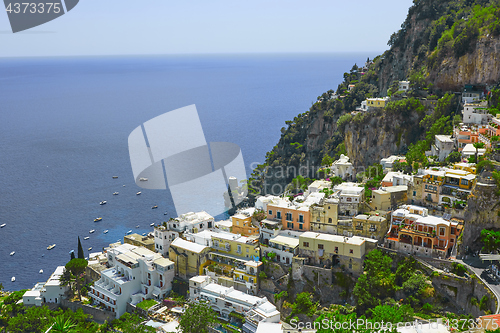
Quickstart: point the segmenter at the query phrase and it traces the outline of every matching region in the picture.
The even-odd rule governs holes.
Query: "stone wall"
[[[84,313],[92,316],[93,320],[99,323],[103,323],[105,321],[109,322],[116,318],[116,313],[109,311],[96,308],[92,307],[88,305],[81,304],[80,302],[71,302],[65,299],[63,299],[61,303],[61,308],[69,308],[74,312],[78,310],[78,309],[82,309]]]

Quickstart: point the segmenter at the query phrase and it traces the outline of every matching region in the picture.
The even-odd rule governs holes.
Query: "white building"
[[[191,212],[183,214],[178,217],[167,222],[168,230],[171,230],[179,232],[190,231],[188,232],[196,233],[201,230],[214,228],[215,223],[213,217],[205,211],[195,213]]]
[[[350,179],[352,178],[354,174],[354,170],[353,166],[351,162],[349,162],[349,157],[346,156],[342,154],[338,160],[333,163],[331,167],[332,171],[335,175],[340,177],[343,179]]]
[[[400,171],[396,172],[390,171],[383,177],[381,184],[381,186],[387,187],[392,186],[407,185],[413,181],[413,176],[411,175],[404,174],[404,173]]]
[[[308,186],[307,194],[316,193],[321,191],[326,188],[330,188],[332,187],[332,183],[330,181],[322,180],[316,180]]]
[[[360,106],[356,108],[356,111],[368,111],[367,100],[363,100],[365,101],[362,101]]]
[[[468,158],[472,156],[475,156],[477,152],[478,157],[484,155],[486,151],[486,149],[484,148],[478,148],[477,151],[473,144],[466,144],[463,149],[461,153],[464,158]]]
[[[338,212],[339,216],[355,216],[359,214],[359,207],[363,204],[364,200],[364,187],[360,186],[356,183],[343,183],[334,187],[334,191],[338,191],[333,195],[339,199]]]
[[[32,305],[41,306],[46,303],[55,303],[60,304],[63,297],[65,293],[69,290],[69,286],[62,286],[60,282],[60,278],[65,270],[65,266],[58,266],[46,282],[40,282],[35,285],[32,289],[26,292],[23,296],[23,305]]]
[[[278,323],[280,320],[280,313],[273,304],[268,301],[266,297],[259,297],[250,295],[234,289],[222,286],[218,284],[212,283],[210,277],[206,276],[196,276],[189,280],[190,300],[201,300],[208,301],[212,308],[220,317],[229,318],[229,313],[234,312],[244,315],[246,320],[243,326],[243,332],[256,332],[258,326],[260,322]]]
[[[399,87],[398,85],[399,91],[405,91],[409,90],[410,86],[409,88],[410,82],[408,81],[399,81]]]
[[[232,221],[230,220],[224,220],[220,221],[216,221],[215,224],[215,230],[217,230],[227,232],[231,232],[232,226]]]
[[[271,203],[276,200],[280,199],[280,197],[267,194],[269,195],[263,196],[259,196],[256,198],[255,207],[257,209],[261,210],[265,212],[267,211],[267,206],[271,201]]]
[[[92,299],[94,305],[100,305],[108,310],[116,313],[118,319],[126,310],[127,303],[136,304],[146,299],[154,298],[160,300],[164,298],[172,288],[172,282],[174,278],[174,262],[168,259],[164,258],[159,254],[142,247],[139,247],[128,244],[125,244],[114,247],[106,248],[106,252],[108,257],[108,263],[114,267],[101,271],[101,277],[91,288],[89,295]]]
[[[462,102],[463,104],[472,103],[479,101],[483,96],[484,98],[484,90],[481,90],[471,85],[466,85],[462,94]]]
[[[158,226],[155,226],[154,229],[155,251],[161,254],[165,257],[168,256],[169,248],[172,241],[178,237],[179,237],[179,233],[177,231],[169,230],[167,225],[167,227],[162,225]]]
[[[492,115],[488,111],[485,105],[479,104],[479,103],[473,104],[465,104],[462,112],[463,114],[463,124],[469,124],[486,125],[492,119]]]
[[[280,223],[282,222],[265,219],[260,222],[259,233],[261,234],[259,239],[261,243],[268,244],[268,241],[272,238],[278,235],[282,229],[282,224]]]
[[[274,237],[269,239],[268,246],[263,246],[261,247],[263,254],[272,252],[276,254],[276,260],[287,265],[292,263],[292,258],[299,253],[299,238],[300,232],[299,235],[293,236],[291,231],[289,231],[289,236],[286,231],[282,231],[281,233]]]
[[[388,169],[392,170],[394,162],[404,161],[406,160],[404,156],[400,156],[392,155],[386,158],[382,158],[380,161],[380,165],[381,164],[384,170]]]
[[[438,156],[438,161],[442,162],[445,161],[446,157],[454,150],[455,146],[454,141],[451,137],[451,135],[435,135],[435,141],[433,145],[431,147],[431,154],[434,156]]]

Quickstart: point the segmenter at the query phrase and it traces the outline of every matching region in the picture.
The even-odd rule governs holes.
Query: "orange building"
[[[259,228],[252,224],[252,217],[250,213],[246,212],[239,212],[231,217],[232,223],[232,233],[239,234],[243,236],[259,235]]]
[[[279,198],[268,203],[267,208],[267,217],[269,220],[280,221],[282,224],[282,230],[310,231],[310,217],[309,204],[303,204],[295,202],[291,202],[288,200]]]

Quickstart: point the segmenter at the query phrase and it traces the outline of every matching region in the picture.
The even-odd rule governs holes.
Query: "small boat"
[[[120,193],[118,192],[114,192],[113,195],[118,195]]]
[[[142,236],[146,236],[146,233],[143,233]]]
[[[6,226],[6,223],[4,223],[0,225],[0,228],[2,228]]]
[[[113,179],[117,179],[119,177],[117,176],[112,176]]]
[[[95,229],[93,229],[88,232],[90,233],[94,233],[95,231]]]
[[[88,251],[91,251],[92,249],[92,247],[90,247],[89,246]]]
[[[132,230],[130,230],[126,233],[129,234],[133,233],[132,232]]]
[[[168,215],[168,212],[165,212],[164,215]]]
[[[104,230],[103,232],[104,234],[108,233],[109,230]]]
[[[140,191],[136,193],[136,195],[140,195],[142,193]]]
[[[10,254],[10,256],[13,256],[15,253],[15,251],[12,251]]]
[[[156,205],[152,206],[152,209],[157,209],[158,207],[159,206]]]
[[[97,217],[99,218],[94,219],[94,222],[98,222],[102,220],[102,217]]]
[[[53,245],[49,245],[47,248],[47,250],[49,250],[53,249],[56,245],[57,244],[51,244]]]
[[[148,178],[141,178],[138,180],[143,181],[148,181]]]
[[[43,274],[43,269],[40,269],[39,274]]]
[[[139,228],[139,225],[137,225],[136,228]]]
[[[83,238],[85,239],[83,240],[87,240],[91,237],[87,236]]]
[[[100,205],[103,205],[107,203],[108,202],[104,200],[100,202]]]
[[[14,276],[11,278],[11,282],[15,282],[16,278]]]
[[[123,185],[123,187],[126,187],[126,185]]]
[[[154,226],[155,224],[156,223],[151,223],[150,226]]]

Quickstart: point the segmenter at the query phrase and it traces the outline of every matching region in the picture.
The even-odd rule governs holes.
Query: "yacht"
[[[142,193],[140,191],[136,193],[136,195],[140,195]]]
[[[139,225],[137,225],[136,228],[139,228]]]
[[[113,179],[117,179],[119,177],[117,176],[112,176]]]
[[[141,178],[138,180],[143,181],[148,181],[148,178]]]
[[[56,245],[57,244],[51,244],[53,245],[49,245],[47,248],[47,250],[49,250],[53,249]]]
[[[85,239],[83,240],[87,240],[91,237],[87,236],[83,238]]]
[[[104,200],[100,202],[100,205],[103,205],[107,203],[108,202]]]
[[[95,229],[93,229],[88,232],[90,233],[94,233],[95,231]]]
[[[146,236],[146,233],[143,233],[142,236]]]
[[[152,206],[152,209],[157,209],[158,207],[159,206],[156,205]]]
[[[102,220],[102,217],[97,217],[99,218],[94,219],[94,222],[98,222]]]
[[[168,212],[165,212],[164,215],[168,215]]]
[[[155,224],[156,223],[151,223],[150,226],[154,226]]]
[[[15,253],[15,251],[12,251],[10,254],[10,256],[13,256]]]
[[[16,278],[14,276],[11,278],[11,282],[15,282]]]
[[[39,274],[43,274],[43,269],[40,269]]]
[[[104,234],[108,233],[109,230],[104,230],[103,232]]]
[[[92,249],[92,247],[90,247],[89,246],[88,251],[91,251]]]
[[[6,226],[6,223],[4,223],[0,225],[0,228],[2,228]]]
[[[120,193],[118,192],[114,192],[113,195],[118,195]]]
[[[133,233],[132,232],[132,230],[130,230],[126,233],[129,234]]]

